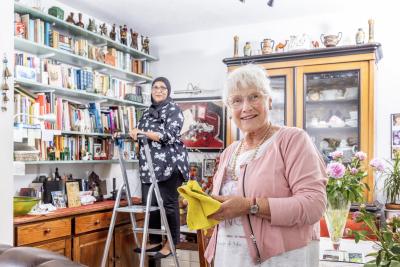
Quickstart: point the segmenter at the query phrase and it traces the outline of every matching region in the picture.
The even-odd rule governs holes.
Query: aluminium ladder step
[[[163,229],[153,229],[149,228],[147,229],[148,233],[153,234],[163,235],[167,235],[167,231]],[[133,231],[138,233],[142,233],[144,232],[144,228],[134,228]]]
[[[146,211],[146,206],[138,205],[134,205],[130,206],[120,207],[116,209],[118,213],[119,212],[136,213],[145,213]],[[150,206],[150,211],[155,211],[161,209],[157,206]]]

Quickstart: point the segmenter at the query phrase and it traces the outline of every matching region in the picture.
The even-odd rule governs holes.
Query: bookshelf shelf
[[[50,58],[72,65],[82,67],[82,66],[89,67],[101,73],[113,76],[113,77],[122,79],[130,81],[135,81],[145,83],[152,81],[152,78],[142,75],[127,71],[81,56],[58,49],[39,44],[19,37],[14,37],[14,45],[15,49],[35,55],[39,57],[46,58]]]
[[[107,45],[108,47],[112,47],[121,51],[129,54],[138,59],[145,60],[149,62],[158,60],[157,58],[151,55],[142,52],[138,50],[121,44],[108,38],[74,25],[38,10],[16,3],[15,2],[14,7],[15,12],[23,14],[29,14],[36,18],[42,19],[42,20],[53,23],[53,27],[66,31],[70,34],[74,36],[81,37],[90,41],[94,44],[103,45]]]
[[[16,86],[19,85],[24,88],[37,92],[44,92],[53,91],[57,95],[63,96],[76,97],[80,99],[84,99],[90,101],[102,101],[106,100],[106,103],[110,105],[127,105],[139,107],[147,107],[144,104],[127,100],[120,99],[112,97],[105,96],[98,94],[94,93],[90,93],[83,90],[69,89],[68,88],[56,87],[39,83],[37,82],[24,79],[14,79]]]
[[[17,162],[21,162],[25,164],[26,165],[46,165],[65,164],[117,164],[120,162],[117,160],[73,160],[63,161],[59,160],[61,161],[14,161]],[[138,160],[125,160],[126,163],[138,163]]]

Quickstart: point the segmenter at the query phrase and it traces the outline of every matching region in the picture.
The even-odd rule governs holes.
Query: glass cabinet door
[[[330,71],[325,71],[311,72],[305,71],[302,75],[302,109],[297,120],[299,126],[306,130],[326,161],[330,153],[335,151],[339,151],[343,153],[343,162],[350,162],[351,158],[356,151],[362,150],[361,145],[361,118],[360,113],[362,112],[361,99],[362,91],[361,76],[362,68],[346,69],[336,69]]]

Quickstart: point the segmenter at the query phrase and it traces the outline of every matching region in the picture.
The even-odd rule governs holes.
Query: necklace
[[[232,178],[232,180],[237,181],[239,177],[236,174],[236,170],[235,172],[238,157],[240,155],[244,145],[244,139],[242,139],[240,144],[234,155],[233,160],[232,166],[230,169],[228,166],[228,170],[231,174]],[[258,153],[260,147],[267,139],[269,135],[272,128],[272,126],[271,121],[268,126],[268,128],[265,134],[261,140],[257,145],[250,161],[250,162],[253,161]]]

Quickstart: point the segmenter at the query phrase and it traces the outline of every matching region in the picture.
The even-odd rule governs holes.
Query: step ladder
[[[140,267],[144,267],[148,234],[153,234],[166,235],[169,243],[174,260],[175,266],[179,267],[175,246],[173,242],[164,207],[162,198],[159,189],[154,170],[147,137],[143,135],[139,135],[137,136],[143,140],[146,159],[149,169],[151,177],[151,185],[148,192],[146,206],[140,205],[133,205],[132,200],[131,191],[129,186],[122,147],[120,144],[121,139],[127,139],[130,135],[122,135],[113,139],[116,146],[118,146],[119,156],[119,162],[123,178],[123,182],[120,186],[117,194],[113,210],[111,221],[105,246],[102,258],[101,267],[106,267],[108,255],[116,221],[117,214],[120,212],[129,213],[133,231],[135,243],[140,244],[136,233],[143,233],[140,260]],[[149,223],[150,211],[160,210],[161,223],[164,227],[161,229],[149,229]],[[138,227],[135,216],[136,213],[145,213],[144,225],[143,228]],[[120,204],[123,190],[125,191],[128,204],[128,206],[121,207]],[[154,192],[158,205],[159,206],[151,206],[151,200]]]

